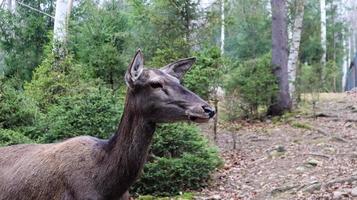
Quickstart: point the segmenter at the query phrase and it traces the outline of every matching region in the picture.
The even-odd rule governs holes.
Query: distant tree
[[[267,8],[267,0],[252,0],[248,1],[244,0],[232,0],[226,2],[225,35],[225,55],[235,60],[241,60],[243,61],[258,58],[270,52],[271,48],[271,16],[270,12]],[[219,35],[215,36],[219,38]]]
[[[29,81],[31,78],[33,69],[40,64],[43,54],[44,47],[50,40],[48,32],[53,29],[53,19],[46,15],[28,8],[17,3],[16,9],[16,13],[12,13],[5,10],[0,10],[0,48],[4,53],[4,66],[3,72],[6,77],[14,77],[18,79],[18,84],[21,85],[25,81]],[[31,1],[26,1],[26,5],[45,13],[53,13],[54,4],[53,0],[33,0]],[[13,4],[16,1],[12,1]]]
[[[289,85],[287,63],[288,65],[288,47],[287,24],[287,15],[286,0],[271,0],[272,14],[272,60],[273,70],[274,74],[277,78],[279,89],[275,102],[268,108],[268,115],[281,115],[286,111],[291,109],[291,101],[289,93]]]
[[[124,84],[123,80],[123,76],[126,70],[129,59],[128,54],[131,55],[136,47],[132,47],[133,41],[138,38],[130,36],[137,34],[135,33],[130,33],[131,23],[130,25],[128,17],[123,9],[118,3],[109,1],[99,6],[95,3],[91,1],[84,1],[73,10],[73,19],[70,24],[68,45],[70,50],[75,56],[75,60],[79,61],[84,66],[86,66],[88,72],[92,74],[94,78],[101,78],[110,88],[114,90],[118,89],[120,85]]]
[[[321,26],[321,39],[322,53],[321,62],[322,68],[324,68],[326,64],[326,57],[327,47],[327,43],[326,36],[327,38],[326,27],[326,1],[324,0],[320,0],[320,20]]]
[[[195,33],[196,33],[199,21],[199,9],[198,2],[193,0],[154,0],[150,1],[140,0],[130,0],[133,10],[133,14],[132,19],[134,28],[133,32],[136,39],[135,45],[143,48],[148,62],[155,57],[150,64],[158,66],[179,58],[190,56],[190,52],[195,45]]]

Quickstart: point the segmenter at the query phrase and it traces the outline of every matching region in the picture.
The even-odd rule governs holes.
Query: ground
[[[225,165],[215,173],[209,187],[195,193],[195,199],[222,199],[226,200],[251,199],[351,199],[357,198],[357,94],[344,94],[321,94],[316,104],[316,109],[312,109],[311,97],[305,97],[308,102],[297,111],[280,118],[267,119],[262,122],[249,123],[242,121],[228,124],[223,122],[219,127],[217,143]],[[212,139],[211,127],[205,126],[202,131]],[[234,136],[236,140],[236,149],[233,148],[234,144]]]

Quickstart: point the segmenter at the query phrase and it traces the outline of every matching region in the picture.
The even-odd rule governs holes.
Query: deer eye
[[[157,82],[154,82],[150,83],[150,86],[153,88],[163,88],[163,85],[161,83]]]

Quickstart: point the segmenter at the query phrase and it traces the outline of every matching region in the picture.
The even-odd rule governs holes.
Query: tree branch
[[[53,16],[42,11],[32,7],[21,2],[17,1],[16,2],[22,6],[30,9],[34,11],[38,12],[47,16],[53,19],[54,19],[54,16]]]

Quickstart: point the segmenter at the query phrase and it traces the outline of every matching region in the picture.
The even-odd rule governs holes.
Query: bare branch
[[[32,10],[40,13],[52,18],[53,20],[54,18],[55,17],[42,11],[38,9],[32,7],[21,2],[17,1],[16,0],[17,3],[24,7],[28,8]]]

